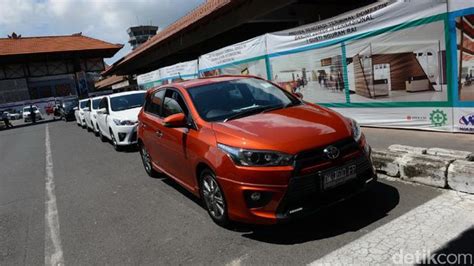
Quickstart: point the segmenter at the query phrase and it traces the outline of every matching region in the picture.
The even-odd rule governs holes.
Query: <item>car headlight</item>
[[[293,155],[288,154],[274,151],[256,150],[252,150],[233,147],[218,143],[218,148],[224,152],[232,159],[234,163],[240,166],[283,166],[292,165],[293,161]]]
[[[362,134],[361,129],[359,125],[354,119],[350,119],[350,121],[352,128],[352,135],[355,141],[358,142],[360,139]]]
[[[134,125],[138,122],[137,121],[127,120],[113,119],[113,121],[117,126]]]

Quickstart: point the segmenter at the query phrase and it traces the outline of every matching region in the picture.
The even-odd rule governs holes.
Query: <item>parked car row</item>
[[[117,151],[123,147],[137,144],[137,132],[138,114],[145,100],[146,91],[131,91],[96,97],[80,100],[75,112],[76,123],[89,131],[93,131],[95,135],[99,136],[102,141],[110,140]]]
[[[81,101],[76,114],[77,124],[98,133],[102,140],[110,139],[116,148],[137,143],[146,173],[153,177],[163,172],[197,197],[202,198],[209,215],[217,224],[226,225],[233,221],[261,224],[272,224],[307,215],[357,194],[376,182],[377,178],[372,164],[370,147],[356,122],[326,108],[302,101],[302,95],[286,91],[275,84],[257,77],[243,76],[219,76],[168,84],[145,92],[141,91],[120,93]]]

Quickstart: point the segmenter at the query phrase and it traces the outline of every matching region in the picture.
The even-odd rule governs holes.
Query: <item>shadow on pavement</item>
[[[398,191],[395,187],[379,182],[369,190],[346,201],[322,210],[318,213],[289,223],[267,226],[251,225],[235,223],[227,229],[242,233],[243,237],[263,242],[276,244],[287,245],[302,243],[331,237],[350,232],[359,230],[379,220],[399,204],[400,196]],[[201,200],[172,180],[165,175],[161,175],[156,178],[177,190],[200,206],[204,208]],[[212,223],[210,216],[208,221]]]
[[[428,257],[424,263],[417,265],[432,265],[447,264],[447,263],[459,265],[474,265],[474,225],[472,227],[463,232],[461,235],[447,243],[445,246],[433,252],[432,253],[436,261],[429,261]]]
[[[311,216],[285,224],[270,226],[255,226],[251,232],[242,234],[244,237],[260,241],[269,243],[286,245],[302,243],[336,236],[342,234],[359,230],[377,221],[386,216],[388,212],[397,206],[399,202],[399,192],[395,187],[382,183],[378,183],[369,190],[344,202],[335,205],[323,210],[315,215]]]

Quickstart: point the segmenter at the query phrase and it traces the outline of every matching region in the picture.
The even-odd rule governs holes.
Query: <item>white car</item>
[[[88,130],[92,130],[95,134],[99,133],[98,129],[97,120],[97,111],[99,108],[99,104],[101,100],[104,97],[93,97],[95,98],[90,98],[87,104],[87,108],[89,108],[89,110],[86,109],[85,113],[84,111],[84,115],[86,126]]]
[[[42,120],[43,118],[40,111],[39,110],[36,105],[31,105],[33,106],[24,106],[23,109],[22,115],[24,122],[28,122],[32,120],[31,115],[31,108],[35,114],[35,119],[38,120]]]
[[[131,91],[104,96],[99,104],[99,109],[97,112],[97,122],[99,130],[99,135],[102,141],[111,140],[114,147],[117,150],[124,146],[132,145],[137,143],[137,132],[138,114],[145,100],[146,91]]]
[[[84,127],[87,125],[85,123],[84,112],[87,105],[88,99],[83,99],[85,100],[80,100],[79,103],[78,107],[75,107],[78,109],[76,109],[74,114],[75,114],[76,121],[79,126]]]
[[[16,120],[20,119],[20,114],[18,113],[14,113],[6,112],[7,114],[8,119],[11,120]]]

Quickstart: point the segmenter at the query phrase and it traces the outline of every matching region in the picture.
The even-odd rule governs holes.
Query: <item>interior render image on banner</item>
[[[437,21],[426,24],[391,32],[387,32],[373,37],[346,42],[346,59],[351,102],[400,102],[447,101],[445,35],[443,21]]]
[[[474,14],[469,15],[456,18],[457,45],[458,49],[457,53],[458,63],[458,78],[459,100],[462,101],[474,101],[474,31]]]
[[[346,102],[346,98],[344,89],[344,85],[341,44],[333,45],[333,46],[273,57],[270,58],[270,62],[273,81],[279,84],[284,88],[289,91],[302,93],[306,101],[312,102],[323,103]]]
[[[258,76],[263,78],[267,78],[265,59],[260,59],[262,60],[258,60],[236,64],[226,65],[225,67],[219,68],[214,69],[201,72],[201,77],[207,77],[219,75],[227,75],[225,74],[234,75],[251,75]]]

